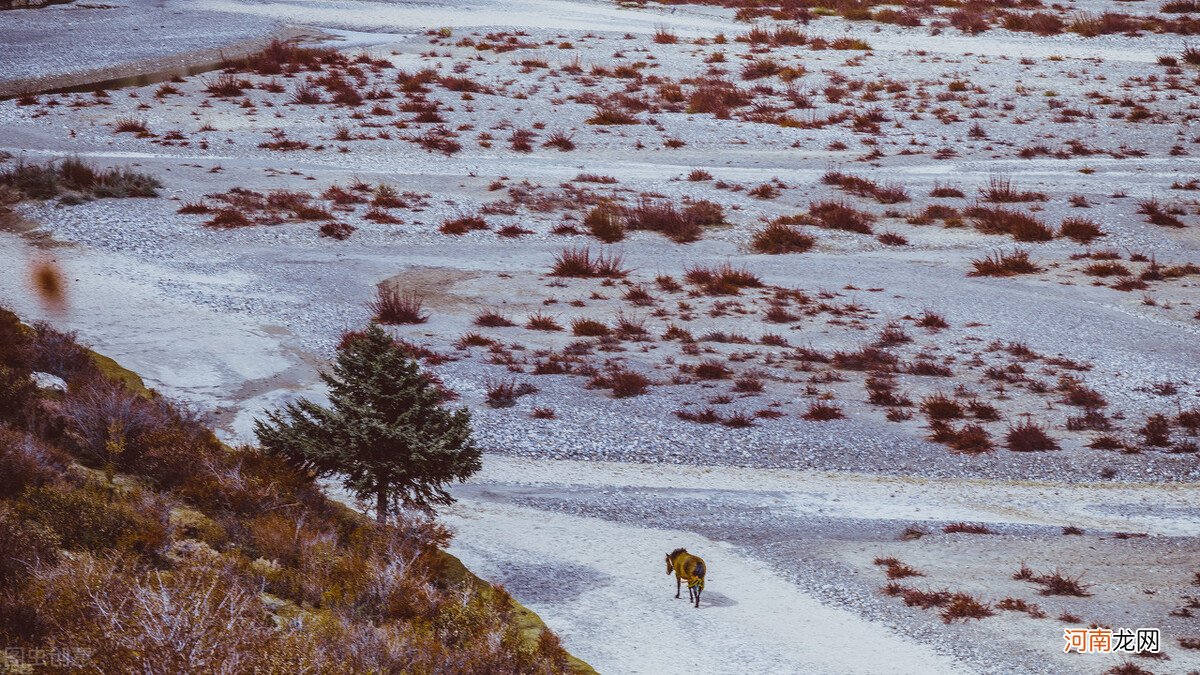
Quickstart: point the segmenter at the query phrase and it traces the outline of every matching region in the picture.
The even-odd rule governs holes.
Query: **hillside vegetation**
[[[442,550],[450,533],[426,515],[400,514],[384,527],[325,497],[310,477],[250,447],[230,448],[220,443],[196,414],[142,387],[137,376],[79,346],[73,338],[42,324],[24,326],[13,313],[0,308],[0,643],[11,649],[0,670],[29,671],[35,663],[52,662],[63,672],[274,672],[543,673],[592,671],[563,651],[556,636],[500,587],[488,586]]]

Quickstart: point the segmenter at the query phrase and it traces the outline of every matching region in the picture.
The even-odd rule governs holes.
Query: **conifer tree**
[[[365,332],[349,334],[340,346],[331,372],[320,373],[329,390],[330,408],[303,399],[267,414],[266,420],[255,420],[255,432],[263,449],[319,476],[341,475],[344,486],[362,501],[374,500],[377,520],[382,523],[400,505],[430,510],[435,506],[454,502],[444,487],[454,480],[464,480],[481,467],[480,454],[471,437],[467,409],[449,410],[443,407],[444,393],[408,352],[374,323]]]

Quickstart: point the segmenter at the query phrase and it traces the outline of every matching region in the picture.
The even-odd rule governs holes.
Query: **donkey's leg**
[[[700,598],[702,588],[697,587],[695,590],[695,608],[699,608]]]
[[[688,588],[689,592],[689,602],[692,602],[694,597],[694,591],[693,587],[689,584]]]
[[[677,584],[677,592],[675,598],[680,598],[681,577],[678,575],[676,576]]]

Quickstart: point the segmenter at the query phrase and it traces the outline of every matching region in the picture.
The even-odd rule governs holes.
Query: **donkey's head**
[[[674,568],[674,562],[675,558],[682,554],[686,553],[686,549],[682,548],[678,548],[671,552],[666,554],[666,574],[671,574]]]

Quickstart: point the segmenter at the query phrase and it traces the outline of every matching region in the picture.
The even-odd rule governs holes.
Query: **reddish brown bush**
[[[464,216],[456,219],[449,219],[443,222],[439,229],[443,234],[456,235],[463,235],[470,231],[483,230],[489,229],[489,226],[483,218],[476,216]]]
[[[519,383],[514,380],[501,380],[485,382],[486,394],[486,402],[488,406],[495,408],[511,407],[519,397],[535,393],[539,390],[534,385],[527,383]]]
[[[984,524],[976,523],[969,523],[961,522],[947,525],[943,527],[943,532],[948,533],[985,534],[996,534]]]
[[[950,623],[958,619],[964,620],[985,618],[995,614],[988,604],[981,602],[968,594],[960,593],[954,593],[943,608],[941,613],[944,623]]]
[[[921,410],[929,419],[942,421],[963,418],[963,410],[961,405],[941,392],[938,392],[922,399]]]
[[[607,325],[595,320],[584,318],[577,318],[572,321],[572,332],[575,336],[584,337],[601,337],[610,334],[611,330]]]
[[[1017,188],[1010,178],[994,176],[989,179],[988,187],[980,188],[980,194],[984,201],[996,203],[1011,203],[1037,201],[1045,201],[1048,197],[1043,193],[1028,191],[1022,191]]]
[[[826,421],[845,418],[845,415],[840,407],[835,405],[819,402],[814,402],[802,416],[804,419],[812,421]]]
[[[380,285],[377,289],[377,297],[368,303],[368,307],[374,314],[375,320],[383,324],[413,324],[424,323],[428,318],[428,314],[422,312],[423,299],[414,293],[403,293],[396,289]]]
[[[990,254],[984,258],[972,261],[973,270],[968,276],[997,276],[1002,277],[1036,273],[1042,271],[1040,267],[1030,260],[1028,251],[1016,250],[1010,253],[1000,251]]]
[[[810,214],[817,225],[830,229],[847,231],[865,234],[872,234],[872,225],[875,219],[872,214],[855,209],[842,202],[823,201],[810,203]]]
[[[691,368],[691,372],[698,378],[709,380],[724,379],[730,377],[731,373],[730,369],[721,362],[715,359],[707,359]]]
[[[802,253],[812,248],[816,241],[814,237],[804,234],[798,229],[792,226],[777,222],[773,222],[754,232],[752,236],[751,247],[755,252],[769,254]]]
[[[636,371],[621,367],[613,367],[602,373],[597,373],[591,380],[588,386],[611,389],[614,398],[624,398],[638,396],[648,392],[651,381]]]
[[[1005,436],[1006,446],[1009,450],[1019,452],[1031,452],[1056,450],[1060,449],[1059,443],[1047,434],[1044,427],[1035,423],[1029,418],[1014,426],[1010,426]]]
[[[478,326],[485,327],[511,327],[516,324],[503,315],[493,310],[484,310],[475,316],[473,323]]]
[[[898,357],[878,347],[868,346],[852,352],[838,351],[832,355],[832,363],[838,368],[847,370],[866,371],[894,371],[899,361]]]
[[[615,243],[625,238],[625,229],[622,219],[620,209],[610,204],[602,204],[593,208],[584,218],[583,223],[596,238],[605,243]]]
[[[549,331],[560,331],[564,328],[555,320],[555,318],[540,312],[535,312],[528,317],[525,327],[532,330]]]
[[[630,229],[651,230],[659,232],[679,243],[685,243],[697,240],[701,237],[702,227],[722,224],[724,218],[723,209],[715,203],[704,201],[693,203],[680,210],[669,202],[653,200],[647,197],[642,197],[635,206],[627,209],[625,214],[626,224]]]
[[[1055,232],[1040,221],[1028,214],[1001,207],[987,207],[977,206],[966,209],[965,214],[970,217],[975,228],[981,232],[988,234],[1007,234],[1017,241],[1028,242],[1040,242],[1052,240]]]
[[[734,269],[730,263],[725,263],[721,266],[713,267],[696,266],[687,269],[685,273],[685,279],[688,283],[699,286],[707,295],[736,295],[743,288],[755,288],[764,286],[761,279],[746,268]]]
[[[601,253],[594,256],[587,247],[565,249],[557,255],[551,271],[552,276],[585,278],[590,277],[621,278],[628,273],[622,266],[623,260],[622,256],[616,253]]]

